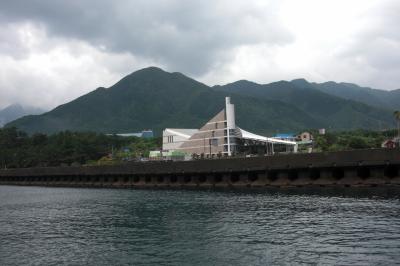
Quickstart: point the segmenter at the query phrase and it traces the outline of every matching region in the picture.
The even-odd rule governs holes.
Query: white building
[[[257,152],[264,152],[264,154],[273,154],[277,150],[285,152],[297,152],[297,143],[293,141],[281,140],[266,137],[251,133],[240,128],[236,125],[234,104],[230,103],[230,97],[226,97],[225,108],[216,115],[199,129],[178,129],[168,128],[163,131],[163,150],[172,150],[181,151],[190,154],[203,154],[207,157],[213,157],[218,154],[228,156],[238,153],[254,152],[254,147],[257,147]]]
[[[162,145],[163,150],[177,150],[184,142],[188,140],[191,136],[199,131],[198,129],[182,129],[170,128],[166,128],[163,132],[163,147]]]

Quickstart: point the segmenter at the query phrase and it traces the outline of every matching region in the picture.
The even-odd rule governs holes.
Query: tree
[[[400,137],[400,112],[399,110],[395,110],[393,114],[397,122],[398,132],[398,137]]]
[[[364,138],[360,136],[353,136],[348,139],[348,145],[350,149],[363,149],[370,148],[370,147]]]

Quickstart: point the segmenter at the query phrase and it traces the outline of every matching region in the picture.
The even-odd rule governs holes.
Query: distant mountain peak
[[[218,88],[225,87],[239,88],[244,89],[250,89],[254,87],[260,86],[260,84],[250,81],[243,79],[230,83],[226,84],[221,86],[222,85],[216,85],[212,87],[218,90]]]
[[[154,66],[150,66],[145,68],[144,68],[137,71],[135,72],[167,72],[162,69],[162,68]]]
[[[148,76],[160,74],[165,74],[169,73],[167,72],[162,69],[158,67],[152,66],[151,66],[141,69],[135,71],[121,79],[122,80],[133,78],[137,78],[136,77],[141,75]]]
[[[298,79],[293,79],[292,82],[302,82],[309,83],[306,79],[302,78],[296,78]]]
[[[310,84],[306,79],[302,78],[297,78],[299,79],[295,79],[291,81],[291,83],[297,86],[302,87],[306,87],[310,86]]]
[[[151,66],[136,71],[125,77],[122,80],[141,77],[142,78],[154,79],[160,77],[172,77],[177,76],[189,79],[192,79],[179,72],[170,72],[166,71],[161,68],[153,66]]]
[[[18,103],[15,103],[11,104],[4,108],[3,110],[19,109],[23,109],[22,105]]]
[[[13,103],[0,111],[0,127],[9,122],[24,116],[28,115],[39,114],[45,112],[45,111],[39,108],[27,106],[22,106],[21,104],[17,103]]]
[[[244,79],[242,79],[235,82],[240,83],[246,83],[249,84],[247,83],[254,84],[258,84],[258,83]]]
[[[131,74],[140,73],[152,74],[159,73],[171,75],[181,75],[186,77],[185,75],[180,72],[170,72],[166,71],[163,69],[159,67],[155,66],[150,66],[136,71]]]

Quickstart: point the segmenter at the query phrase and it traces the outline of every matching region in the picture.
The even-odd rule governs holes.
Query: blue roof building
[[[296,136],[292,133],[279,133],[277,134],[272,138],[285,141],[294,141],[292,142],[296,141]]]
[[[276,134],[273,138],[282,139],[291,139],[295,138],[295,135],[291,133],[278,133],[280,134]]]

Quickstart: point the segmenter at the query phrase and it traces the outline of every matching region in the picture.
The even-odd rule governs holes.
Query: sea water
[[[337,196],[333,195],[270,192],[194,190],[134,190],[0,186],[0,265],[234,265],[392,265],[400,263],[400,203],[398,198]]]

